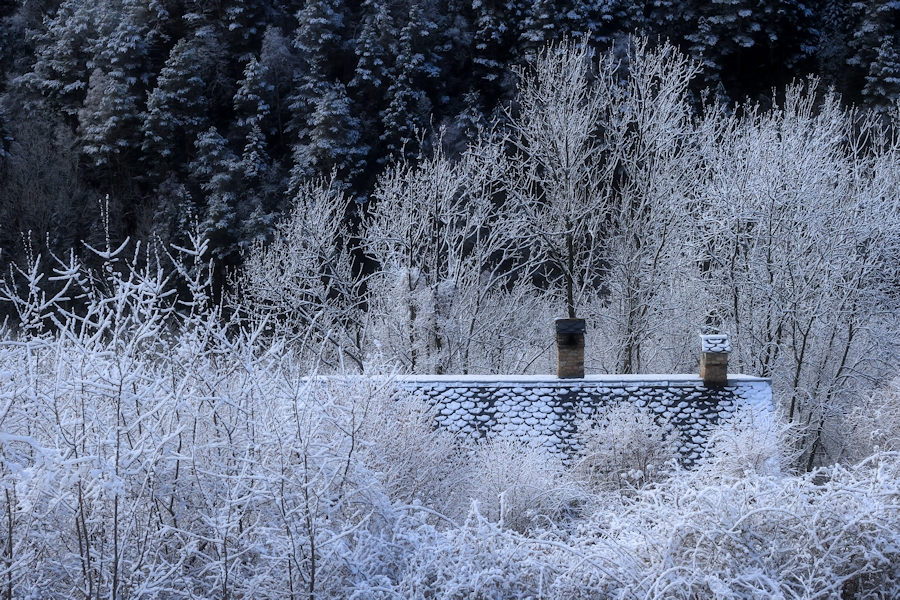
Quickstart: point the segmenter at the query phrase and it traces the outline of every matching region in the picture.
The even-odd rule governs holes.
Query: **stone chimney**
[[[727,385],[728,356],[731,350],[728,335],[723,333],[713,335],[701,335],[701,347],[700,376],[705,386],[712,387]]]
[[[584,357],[585,341],[584,336],[586,328],[584,319],[559,319],[555,320],[556,330],[557,352],[557,374],[559,378],[584,378]]]

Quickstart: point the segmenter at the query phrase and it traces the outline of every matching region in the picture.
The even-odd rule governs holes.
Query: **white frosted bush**
[[[852,469],[838,467],[801,477],[774,478],[751,473],[739,478],[720,478],[713,484],[703,472],[684,474],[644,493],[641,501],[609,517],[605,525],[609,539],[624,546],[637,567],[624,588],[641,597],[693,598],[848,597],[894,597],[900,591],[898,561],[898,464],[895,456],[885,461]]]
[[[481,515],[500,526],[518,531],[525,531],[552,525],[567,516],[583,498],[583,491],[567,472],[560,457],[539,446],[529,444],[524,440],[506,437],[496,437],[479,442],[473,452],[471,471],[470,494],[478,504]]]
[[[541,530],[524,534],[498,527],[475,510],[464,525],[429,540],[435,545],[416,549],[398,586],[403,597],[546,598],[564,600],[598,598],[723,599],[800,598],[892,598],[900,595],[900,463],[897,456],[883,455],[855,468],[838,467],[799,477],[774,478],[751,473],[741,478],[719,478],[712,483],[703,473],[682,472],[580,522],[576,532]]]
[[[598,413],[580,423],[577,441],[579,449],[572,466],[573,474],[595,492],[638,488],[650,482],[659,481],[667,475],[678,456],[679,438],[676,430],[656,421],[652,412],[624,401],[601,408]]]
[[[851,458],[858,460],[879,451],[900,451],[900,378],[869,395],[858,399],[857,404],[850,408],[844,418],[843,425],[847,447],[846,452]]]
[[[770,407],[743,406],[731,414],[727,415],[709,432],[705,454],[698,467],[709,473],[718,476],[739,476],[752,473],[767,476],[780,476],[784,449],[788,447],[786,440],[790,435],[790,430],[781,423]]]
[[[374,395],[375,400],[369,407],[362,424],[363,453],[369,468],[373,469],[385,491],[393,503],[424,506],[456,519],[464,518],[469,505],[468,489],[469,471],[464,450],[455,436],[446,430],[435,426],[436,409],[420,397],[406,392],[395,392],[390,379],[382,379],[384,388]]]

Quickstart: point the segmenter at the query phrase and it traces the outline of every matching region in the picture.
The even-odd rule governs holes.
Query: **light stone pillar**
[[[705,386],[714,387],[727,385],[728,356],[731,350],[728,334],[716,334],[714,335],[701,335],[701,347],[700,376]]]

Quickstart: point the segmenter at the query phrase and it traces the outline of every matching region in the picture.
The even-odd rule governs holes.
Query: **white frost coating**
[[[701,351],[704,353],[730,353],[731,351],[730,342],[727,334],[717,334],[713,335],[701,335]]]

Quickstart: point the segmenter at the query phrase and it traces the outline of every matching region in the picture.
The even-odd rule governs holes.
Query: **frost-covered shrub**
[[[851,470],[839,467],[800,477],[773,478],[751,473],[744,477],[710,479],[702,472],[683,472],[594,513],[570,532],[542,530],[524,534],[497,527],[476,510],[462,527],[449,529],[412,553],[397,588],[403,597],[544,598],[561,599],[616,598],[665,598],[688,600],[698,598],[892,598],[900,595],[900,504],[900,465],[896,456],[885,455]]]
[[[843,597],[866,598],[896,597],[900,590],[900,560],[898,531],[900,482],[897,457],[886,457],[854,469],[838,467],[798,477],[775,478],[751,473],[742,477],[710,480],[706,472],[686,473],[644,493],[639,503],[624,506],[620,513],[605,515],[604,531],[634,562],[625,590],[640,597],[695,598]]]
[[[496,437],[479,442],[473,451],[470,486],[470,494],[478,504],[481,515],[500,526],[519,531],[533,530],[553,524],[568,516],[583,499],[583,490],[569,475],[560,457],[539,446],[529,445],[527,441],[505,437]]]
[[[712,428],[708,436],[705,454],[699,466],[703,469],[718,476],[738,476],[751,473],[769,476],[780,476],[782,462],[784,450],[790,446],[786,442],[790,435],[789,429],[781,423],[770,408],[754,406],[742,406],[738,410],[724,418]]]
[[[596,414],[579,424],[577,443],[579,449],[572,466],[572,472],[594,492],[639,488],[650,482],[658,481],[666,477],[678,456],[679,438],[677,431],[667,423],[657,421],[654,415],[648,410],[623,401],[603,408]]]
[[[463,526],[447,530],[440,536],[431,539],[435,544],[418,547],[410,555],[406,570],[394,589],[399,598],[430,598],[445,600],[468,598],[481,600],[504,599],[548,598],[557,565],[543,552],[540,544],[535,544],[533,538],[502,527],[482,515],[476,502]]]
[[[852,460],[859,460],[875,452],[882,451],[900,452],[900,380],[894,380],[884,388],[876,391],[870,395],[858,399],[858,403],[849,409],[843,420],[843,427],[847,446],[846,452]]]
[[[468,460],[458,438],[445,429],[435,426],[436,409],[416,395],[394,391],[391,379],[381,379],[383,387],[376,396],[377,401],[372,403],[364,417],[361,431],[363,443],[362,451],[367,464],[374,472],[392,502],[407,505],[422,505],[455,519],[463,519],[469,506],[468,485],[469,476]]]

